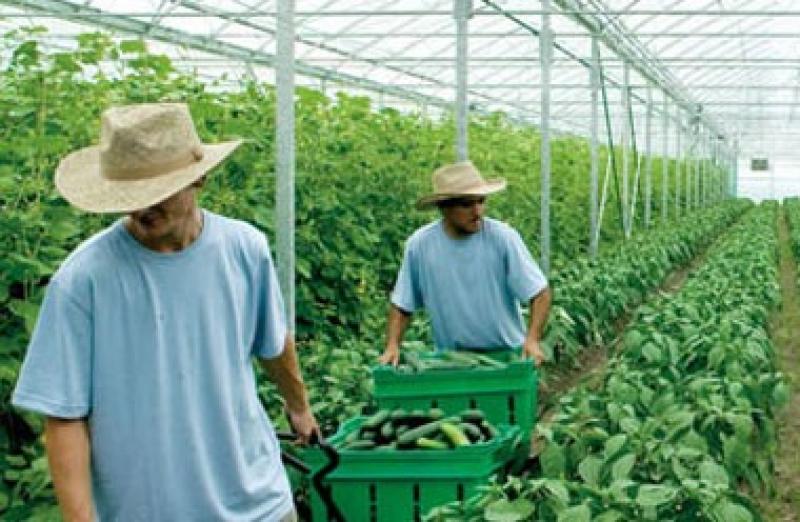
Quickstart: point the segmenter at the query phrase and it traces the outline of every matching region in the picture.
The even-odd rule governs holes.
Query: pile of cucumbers
[[[348,450],[362,450],[385,449],[407,450],[416,449],[445,450],[490,441],[499,435],[498,430],[486,420],[482,411],[474,409],[465,410],[456,415],[446,416],[441,409],[433,408],[429,410],[419,410],[407,411],[403,409],[391,410],[380,410],[368,418],[355,430],[347,436],[341,449]]]
[[[439,370],[470,369],[505,369],[507,364],[484,354],[473,352],[448,350],[442,352],[436,357],[420,357],[419,353],[412,351],[402,352],[397,371],[404,373],[416,373]]]

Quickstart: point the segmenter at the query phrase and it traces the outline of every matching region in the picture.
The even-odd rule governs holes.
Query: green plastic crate
[[[505,465],[521,443],[520,429],[516,426],[498,425],[499,436],[489,442],[446,450],[340,450],[340,464],[324,480],[330,486],[334,502],[348,522],[406,522],[419,521],[432,508],[457,500],[464,500],[476,492],[478,486],[489,484],[491,477]],[[367,417],[358,417],[345,422],[328,442],[335,447],[342,445],[348,434],[357,429]],[[323,522],[329,519],[324,505],[307,479],[314,522]],[[308,448],[302,457],[314,472],[321,469],[328,461],[319,448]]]
[[[481,409],[492,424],[519,425],[524,435],[528,437],[536,420],[537,407],[538,374],[532,360],[517,360],[515,351],[506,351],[479,352],[508,363],[504,369],[485,368],[467,369],[443,369],[419,373],[403,373],[390,366],[377,366],[372,369],[374,384],[373,394],[380,409],[403,408],[407,410],[437,407],[449,414],[454,414],[468,408]],[[436,353],[420,355],[420,357],[437,358]]]

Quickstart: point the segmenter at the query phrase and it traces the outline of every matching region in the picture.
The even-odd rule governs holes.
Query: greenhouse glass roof
[[[552,127],[559,131],[588,134],[592,111],[590,72],[593,30],[597,35],[610,113],[616,130],[623,120],[621,88],[627,62],[635,123],[641,130],[650,98],[657,119],[666,109],[671,121],[679,114],[683,125],[699,115],[711,133],[731,143],[738,140],[742,156],[797,156],[795,141],[800,135],[794,125],[800,114],[800,34],[796,29],[800,14],[797,2],[782,0],[553,0],[551,23],[555,38],[550,90]],[[341,89],[366,93],[384,105],[435,110],[452,107],[456,93],[456,28],[452,0],[301,0],[295,2],[296,83],[330,91]],[[169,55],[183,68],[196,70],[201,76],[235,82],[245,76],[273,82],[277,2],[249,0],[146,0],[134,1],[0,0],[3,31],[24,25],[42,25],[49,30],[42,38],[51,46],[73,47],[76,34],[99,28],[128,39],[132,33],[149,39],[151,50]],[[519,0],[474,0],[469,25],[468,98],[474,111],[502,110],[517,119],[537,123],[541,107],[542,83],[539,42],[544,2]],[[657,141],[662,126],[653,126]]]

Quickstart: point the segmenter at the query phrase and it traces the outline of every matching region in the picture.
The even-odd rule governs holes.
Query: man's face
[[[141,210],[135,211],[129,214],[131,226],[135,228],[139,237],[150,239],[157,239],[177,235],[180,228],[193,218],[196,207],[195,197],[196,185],[190,185],[175,194],[156,204]]]
[[[486,204],[486,196],[466,196],[448,200],[441,205],[442,214],[444,219],[454,231],[460,235],[468,235],[479,231],[481,226]]]

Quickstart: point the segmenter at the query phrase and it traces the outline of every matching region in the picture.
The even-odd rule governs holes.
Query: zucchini
[[[442,422],[440,425],[440,429],[446,436],[449,441],[456,447],[467,446],[471,444],[470,440],[458,426],[447,422]]]

